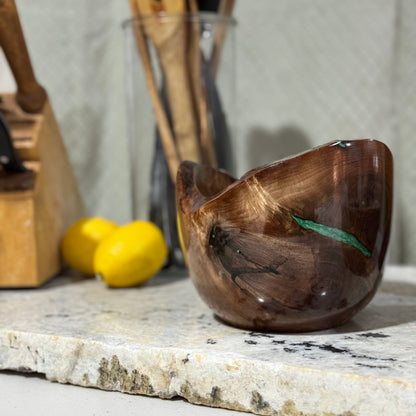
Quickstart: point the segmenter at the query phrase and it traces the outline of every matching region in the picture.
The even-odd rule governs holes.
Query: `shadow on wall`
[[[268,130],[261,127],[254,127],[249,133],[247,140],[247,151],[246,158],[247,164],[250,169],[267,164],[304,151],[312,147],[311,142],[307,135],[302,130],[295,126],[285,126],[276,130]]]

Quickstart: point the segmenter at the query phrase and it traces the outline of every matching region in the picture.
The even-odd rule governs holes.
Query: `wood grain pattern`
[[[47,97],[46,90],[36,81],[24,37],[14,0],[2,0],[0,3],[0,45],[4,52],[14,76],[17,86],[16,100],[21,108],[26,112],[33,113],[39,112],[42,108],[46,101]]]
[[[140,13],[138,6],[138,0],[129,0],[131,10],[134,20],[132,24],[138,50],[142,63],[147,86],[151,100],[154,113],[156,118],[158,130],[165,155],[169,173],[173,183],[175,182],[177,170],[180,163],[180,156],[176,147],[175,141],[164,105],[158,91],[156,80],[152,70],[151,59],[145,35],[139,19]]]
[[[76,220],[85,214],[83,205],[59,128],[45,90],[37,81],[34,74],[14,0],[0,0],[0,46],[3,48],[17,84],[17,93],[0,95],[0,110],[6,118],[10,126],[11,136],[20,159],[30,171],[23,174],[10,175],[0,169],[0,287],[32,287],[40,285],[60,271],[62,264],[59,249],[60,241],[67,228]]]
[[[14,94],[5,94],[1,96],[0,109],[7,117],[17,153],[23,162],[31,171],[23,177],[19,174],[10,174],[0,171],[0,287],[36,287],[52,277],[61,270],[62,264],[59,249],[60,240],[67,228],[84,214],[83,205],[64,144],[49,101],[45,103],[40,114],[27,114],[17,107]]]
[[[197,162],[201,160],[200,150],[198,144],[198,133],[195,110],[191,88],[191,80],[187,63],[187,41],[186,4],[184,0],[172,0],[160,2],[145,0],[136,0],[140,15],[144,17],[141,21],[141,25],[148,38],[152,41],[160,61],[166,83],[167,93],[173,124],[173,129],[179,153],[182,160],[189,160]]]
[[[221,319],[235,326],[260,330],[305,331],[322,329],[340,325],[350,319],[371,300],[380,282],[390,231],[393,184],[393,164],[391,152],[383,143],[373,140],[356,140],[330,143],[293,157],[252,170],[237,181],[221,171],[188,162],[181,163],[177,178],[177,198],[179,221],[191,276],[200,295]]]

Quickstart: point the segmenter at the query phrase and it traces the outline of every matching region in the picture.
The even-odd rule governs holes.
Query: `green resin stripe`
[[[350,234],[343,230],[336,228],[317,223],[311,220],[306,220],[295,216],[291,214],[292,217],[302,228],[314,231],[322,235],[336,240],[344,243],[348,245],[352,246],[361,251],[362,254],[366,257],[370,257],[371,253],[356,237]]]

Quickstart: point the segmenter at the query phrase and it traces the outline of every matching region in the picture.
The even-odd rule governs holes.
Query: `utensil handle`
[[[133,23],[134,34],[140,57],[141,57],[147,86],[156,118],[157,124],[168,166],[171,177],[173,183],[176,183],[176,175],[180,163],[180,159],[172,132],[170,127],[168,118],[158,91],[155,78],[153,72],[149,53],[145,37],[139,24]],[[133,16],[136,20],[139,16],[139,10],[134,0],[129,0],[130,5]]]
[[[2,0],[0,3],[0,45],[3,49],[17,84],[17,89],[16,100],[23,110],[30,113],[35,113],[41,110],[47,98],[46,90],[37,82],[34,74],[17,10],[16,5],[14,0]]]
[[[192,100],[190,81],[186,65],[186,57],[184,49],[171,47],[157,50],[163,70],[167,86],[169,108],[171,112],[173,124],[173,128],[179,153],[182,160],[188,160],[200,163],[200,151],[198,145],[198,141],[197,126],[195,118],[195,111]]]

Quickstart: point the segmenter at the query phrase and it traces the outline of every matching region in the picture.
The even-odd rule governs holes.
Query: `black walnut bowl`
[[[314,331],[338,326],[349,320],[373,298],[382,277],[383,266],[389,238],[392,208],[393,176],[393,162],[391,152],[382,142],[367,140],[337,141],[313,149],[306,152],[250,171],[238,180],[219,170],[190,162],[182,162],[177,177],[177,200],[179,225],[191,278],[199,294],[218,317],[227,323],[241,328],[269,331]]]

